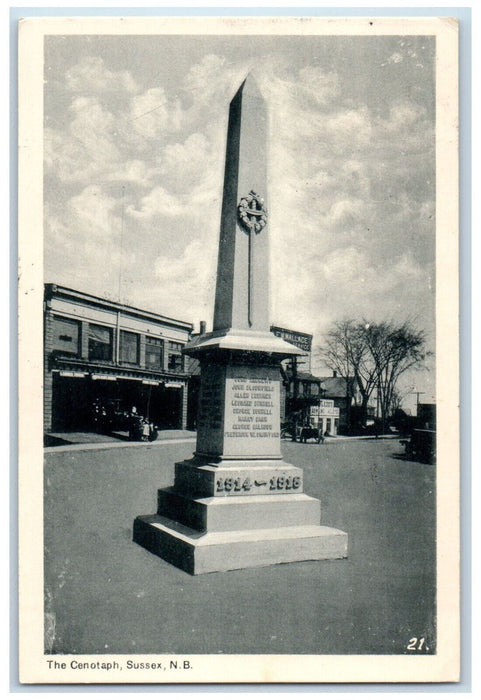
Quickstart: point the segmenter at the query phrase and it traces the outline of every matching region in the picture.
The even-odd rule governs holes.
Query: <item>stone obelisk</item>
[[[176,464],[174,486],[158,492],[157,514],[137,517],[134,524],[134,541],[171,563],[193,574],[297,561],[347,557],[347,533],[320,524],[320,502],[303,493],[302,470],[284,461],[281,454],[280,431],[280,361],[299,353],[299,349],[269,332],[269,230],[267,202],[267,111],[265,101],[250,74],[239,88],[230,105],[213,330],[185,347],[185,353],[200,359],[201,380],[196,451],[192,459]]]

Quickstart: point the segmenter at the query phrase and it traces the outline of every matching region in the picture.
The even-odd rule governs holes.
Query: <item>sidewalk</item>
[[[87,450],[92,450],[146,446],[159,446],[165,444],[176,444],[195,441],[196,437],[196,431],[180,430],[163,430],[159,432],[158,440],[152,442],[134,441],[129,441],[127,432],[120,431],[108,435],[91,432],[64,432],[48,433],[45,437],[45,452],[57,452]]]
[[[401,439],[402,436],[398,434],[382,434],[377,436],[373,435],[347,436],[341,435],[325,437],[325,443],[334,443],[339,441],[358,440],[368,440],[391,439]]]

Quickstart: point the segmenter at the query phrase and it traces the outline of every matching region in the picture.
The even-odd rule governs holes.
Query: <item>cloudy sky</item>
[[[46,37],[45,49],[45,279],[192,322],[212,321],[228,104],[248,71],[252,70],[270,108],[269,196],[272,294],[271,322],[313,334],[316,346],[331,322],[344,318],[411,319],[428,333],[430,347],[434,350],[435,219],[434,40],[429,37],[219,37],[214,36]],[[431,398],[434,392],[434,374],[425,372],[408,380]]]

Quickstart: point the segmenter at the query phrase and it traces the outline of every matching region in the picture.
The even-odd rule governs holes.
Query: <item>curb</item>
[[[152,442],[133,441],[125,442],[119,441],[118,443],[114,442],[102,443],[82,443],[44,447],[44,454],[51,453],[78,451],[106,450],[108,449],[122,449],[138,447],[157,447],[172,444],[177,444],[195,442],[196,438],[176,438],[159,440]]]

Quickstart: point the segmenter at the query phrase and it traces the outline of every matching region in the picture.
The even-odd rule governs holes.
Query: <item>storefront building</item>
[[[339,416],[340,412],[338,408],[334,406],[334,400],[320,399],[317,404],[310,407],[310,420],[311,426],[321,430],[323,435],[328,435],[333,436],[337,435],[339,427]]]
[[[163,429],[172,428],[185,428],[187,417],[187,374],[182,349],[189,339],[193,326],[189,323],[107,300],[54,284],[46,284],[45,288],[44,313],[44,432],[93,429],[94,407],[108,404],[120,411],[136,411]]]

